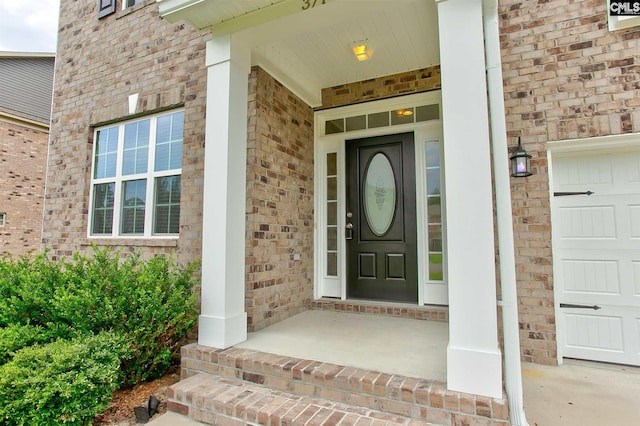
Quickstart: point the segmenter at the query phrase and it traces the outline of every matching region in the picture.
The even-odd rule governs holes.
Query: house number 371
[[[325,4],[326,0],[302,0],[302,10],[307,10],[314,7]]]

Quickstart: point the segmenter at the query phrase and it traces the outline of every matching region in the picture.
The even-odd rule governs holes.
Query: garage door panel
[[[568,187],[572,186],[581,185],[608,184],[613,182],[613,169],[610,161],[602,161],[602,157],[590,156],[585,157],[566,157],[554,159],[554,179],[558,186]]]
[[[640,297],[640,260],[636,260],[631,262],[632,269],[633,283],[633,292],[634,296],[636,296]]]
[[[640,239],[640,205],[629,205],[627,206],[630,225],[630,238]]]
[[[562,223],[560,237],[564,239],[583,239],[603,238],[612,239],[616,238],[616,214],[614,206],[610,205],[606,206],[587,206],[565,207],[559,209],[560,217]]]
[[[620,295],[620,285],[618,269],[618,262],[614,260],[602,261],[604,260],[562,260],[563,277],[565,285],[563,289],[567,292],[582,293],[594,293]]]
[[[561,320],[564,343],[563,356],[571,358],[588,359],[598,361],[637,365],[640,354],[640,318],[628,309],[622,308],[605,306],[602,310],[583,312],[577,309],[562,309]]]
[[[586,299],[591,303],[604,303],[625,306],[640,306],[640,262],[640,250],[584,250],[564,250],[555,257],[555,272],[558,285],[557,289],[560,296],[567,294],[568,298],[562,297],[560,302],[567,303],[579,302]]]
[[[624,174],[626,182],[631,183],[636,183],[640,184],[640,152],[631,152],[624,156],[621,160],[623,164],[622,170],[624,170]]]
[[[573,154],[569,157],[557,157],[553,159],[554,191],[564,192],[573,191],[585,191],[589,190],[597,194],[640,194],[640,152],[628,152],[614,154],[601,154],[572,158]]]
[[[565,313],[566,335],[566,343],[567,347],[583,349],[598,349],[610,351],[624,352],[623,327],[623,317],[592,314],[574,313]]]

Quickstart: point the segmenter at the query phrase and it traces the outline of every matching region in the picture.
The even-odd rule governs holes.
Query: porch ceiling
[[[326,0],[326,5],[317,0],[317,6],[302,10],[305,0],[158,0],[162,16],[171,21],[183,19],[200,28],[210,27],[215,36],[233,33],[237,39],[252,49],[252,64],[263,68],[313,107],[321,106],[321,90],[327,87],[389,75],[439,64],[438,34],[436,1],[430,0]],[[352,51],[353,42],[363,40],[373,49],[373,55],[368,61],[358,62]]]

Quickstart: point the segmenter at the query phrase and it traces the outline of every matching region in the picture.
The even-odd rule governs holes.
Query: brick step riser
[[[192,344],[183,348],[182,359],[182,373],[183,379],[202,372],[231,379],[237,379],[283,391],[376,410],[438,424],[448,425],[455,421],[468,421],[472,424],[499,426],[509,425],[507,399],[495,399],[446,390],[445,383],[382,373],[325,363],[257,352],[252,350],[231,348],[222,350]]]
[[[243,424],[276,426],[299,425],[338,425],[343,426],[358,425],[383,426],[387,425],[414,426],[422,425],[441,426],[383,412],[341,404],[319,398],[298,395],[287,392],[275,390],[248,382],[235,379],[229,379],[203,374],[198,374],[168,389],[168,409],[185,415],[189,415],[194,419],[208,424],[223,425],[238,425]]]

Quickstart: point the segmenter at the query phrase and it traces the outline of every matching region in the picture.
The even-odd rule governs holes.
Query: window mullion
[[[153,220],[155,216],[155,211],[156,209],[154,197],[155,191],[155,179],[156,175],[155,168],[155,159],[157,124],[157,117],[155,117],[150,121],[149,142],[149,153],[147,181],[147,199],[145,213],[145,236],[153,236]]]
[[[116,237],[121,235],[121,221],[122,215],[121,215],[123,191],[122,193],[123,180],[122,171],[124,155],[124,133],[125,127],[123,123],[118,126],[118,142],[116,166],[114,196],[114,212],[112,236]]]

